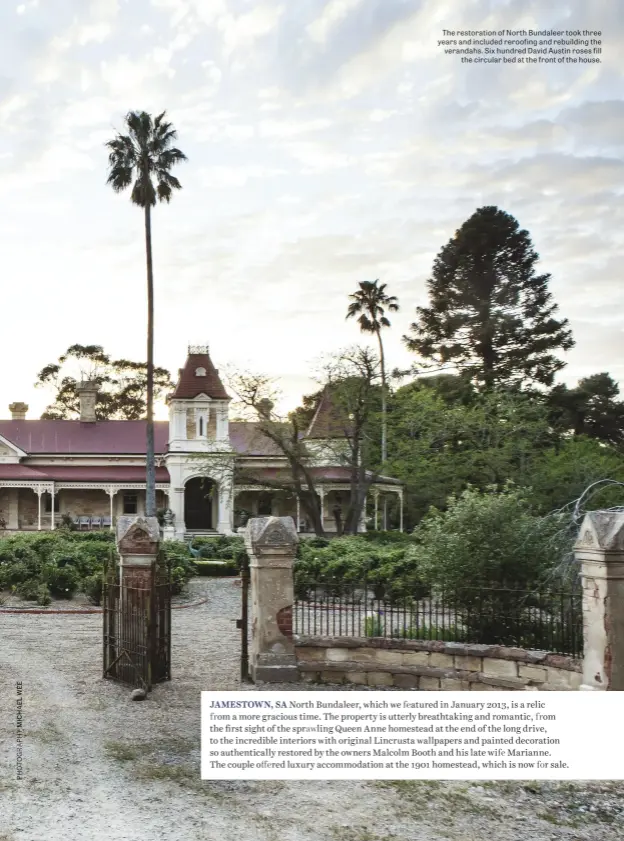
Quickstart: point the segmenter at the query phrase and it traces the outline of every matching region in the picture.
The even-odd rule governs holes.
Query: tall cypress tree
[[[574,343],[567,319],[557,320],[554,316],[558,308],[548,290],[549,274],[536,274],[536,265],[539,259],[527,231],[521,229],[515,217],[493,206],[478,209],[461,227],[436,257],[431,278],[427,282],[431,306],[417,308],[417,321],[410,326],[411,334],[403,337],[407,347],[424,359],[426,368],[444,370],[455,368],[483,387],[552,384],[555,374],[566,365],[553,351],[570,349]]]

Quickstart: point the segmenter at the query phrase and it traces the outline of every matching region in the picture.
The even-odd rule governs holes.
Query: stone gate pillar
[[[584,519],[575,548],[576,559],[580,562],[583,593],[583,630],[584,646],[582,690],[624,690],[624,513],[589,512]]]
[[[250,558],[250,576],[252,600],[251,617],[252,632],[250,658],[250,672],[253,681],[278,682],[297,681],[299,677],[296,661],[292,630],[292,617],[294,600],[293,567],[298,540],[295,524],[291,517],[263,517],[249,519],[245,531],[245,540],[247,552]]]

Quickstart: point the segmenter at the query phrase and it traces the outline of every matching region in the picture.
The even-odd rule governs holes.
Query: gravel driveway
[[[435,841],[471,841],[489,836],[497,841],[590,841],[624,840],[624,784],[530,783],[365,782],[202,782],[199,777],[200,690],[205,689],[238,689],[238,633],[233,622],[239,614],[240,591],[231,580],[199,580],[192,582],[194,596],[208,595],[207,604],[174,611],[173,682],[155,688],[148,702],[132,703],[127,689],[101,679],[101,615],[0,615],[0,841],[45,841],[107,839],[111,841],[213,841]],[[16,680],[23,682],[24,778],[17,781],[15,771]]]

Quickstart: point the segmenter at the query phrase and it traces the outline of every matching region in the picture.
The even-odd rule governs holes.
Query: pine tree
[[[461,227],[436,257],[431,278],[427,282],[431,306],[417,308],[418,320],[411,325],[411,335],[404,336],[405,344],[425,361],[425,369],[443,370],[456,369],[479,385],[489,388],[496,386],[552,385],[555,374],[566,365],[553,353],[558,350],[570,350],[574,343],[567,319],[557,320],[554,316],[558,308],[548,290],[550,274],[536,274],[536,265],[539,259],[527,231],[521,229],[515,217],[493,206],[478,209]]]

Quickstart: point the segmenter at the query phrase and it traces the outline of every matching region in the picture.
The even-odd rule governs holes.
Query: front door
[[[185,486],[185,525],[187,530],[209,530],[213,528],[212,519],[213,494],[215,486],[211,480],[203,477],[197,477],[188,481]]]

